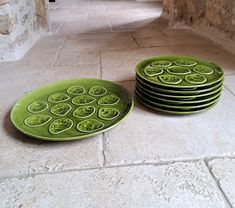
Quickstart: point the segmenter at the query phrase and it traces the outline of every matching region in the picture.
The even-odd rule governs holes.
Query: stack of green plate
[[[145,60],[140,63],[136,66],[136,95],[143,104],[153,109],[165,112],[177,114],[190,114],[204,111],[216,105],[220,97],[223,86],[224,73],[220,67],[213,63],[191,57],[166,56],[164,57],[157,57]]]

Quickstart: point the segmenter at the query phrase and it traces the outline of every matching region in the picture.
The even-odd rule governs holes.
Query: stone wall
[[[48,31],[47,6],[47,0],[0,0],[0,62],[7,61],[17,60],[21,58],[32,46],[40,37]]]
[[[176,28],[187,27],[191,29],[195,32],[204,36],[223,46],[227,49],[235,53],[235,0],[164,0],[164,15],[170,19],[170,25]]]

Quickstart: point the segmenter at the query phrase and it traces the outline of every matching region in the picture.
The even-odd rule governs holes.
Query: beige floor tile
[[[115,40],[124,39],[132,39],[131,35],[127,32],[119,32],[113,33],[107,32],[105,33],[89,33],[83,34],[69,35],[68,38],[71,39],[76,39],[74,38],[81,39],[117,39]]]
[[[190,37],[192,36],[179,37],[173,36],[175,37],[167,37],[149,38],[136,38],[136,40],[137,44],[141,47],[148,47],[167,46],[173,46],[190,45],[200,45],[202,46],[210,44],[210,42],[206,41],[206,40],[199,37]]]
[[[235,75],[229,75],[227,76],[225,76],[225,80],[224,82],[225,86],[234,94],[235,97]],[[234,74],[235,74],[235,70],[234,69]]]
[[[161,30],[157,29],[147,29],[143,30],[140,28],[139,30],[132,32],[131,33],[134,38],[156,38],[156,39],[160,38],[164,38],[165,36]]]
[[[209,162],[209,166],[211,170],[212,173],[218,182],[220,187],[221,188],[228,199],[232,207],[234,207],[235,205],[235,188],[234,190],[235,182],[234,176],[235,174],[235,158],[225,158],[223,159],[215,159]]]
[[[102,50],[121,49],[135,48],[137,47],[134,41],[130,39],[121,39],[117,41],[116,39],[86,39],[72,38],[68,38],[64,45],[63,50],[76,50],[93,49],[93,50],[97,49]]]
[[[84,64],[99,64],[100,62],[100,55],[99,51],[62,51],[57,58],[56,63],[55,61],[55,66],[74,66]]]
[[[134,110],[130,116],[121,124],[114,129],[106,133],[105,134],[105,156],[107,165],[112,165],[133,163],[146,162],[155,162],[173,160],[181,160],[222,155],[233,155],[235,142],[232,138],[235,136],[235,130],[233,127],[235,124],[235,120],[230,118],[235,118],[235,112],[230,109],[235,109],[235,98],[228,90],[224,89],[223,94],[218,104],[211,109],[205,112],[193,115],[181,116],[174,116],[165,114],[150,110],[137,101],[136,101]],[[122,82],[122,85],[128,87],[133,93],[134,82]]]
[[[115,168],[77,172],[60,173],[53,175],[40,175],[33,177],[17,179],[19,178],[5,179],[0,182],[1,190],[0,189],[2,206],[11,208],[16,207],[36,207],[40,208],[45,207],[51,208],[56,207],[60,208],[67,207],[73,208],[77,207],[82,208],[92,207],[101,208],[107,208],[111,207],[118,208],[124,207],[133,208],[141,208],[145,207],[152,208],[156,207],[183,208],[189,207],[194,208],[227,208],[228,206],[222,195],[217,188],[215,183],[211,177],[208,170],[202,162],[192,163],[177,163],[159,166],[139,166]]]
[[[111,32],[111,29],[109,24],[105,23],[106,24],[94,25],[87,25],[86,23],[82,23],[76,22],[75,23],[71,22],[66,22],[61,29],[60,28],[59,34],[64,34],[68,35],[80,33],[96,33]]]

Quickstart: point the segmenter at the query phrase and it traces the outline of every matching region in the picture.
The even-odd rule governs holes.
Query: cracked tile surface
[[[111,207],[118,208],[128,207],[129,208],[157,207],[162,208],[166,207],[173,208],[186,208],[190,207],[201,208],[224,208],[228,207],[226,202],[218,191],[214,182],[208,174],[208,170],[202,162],[192,163],[180,163],[158,166],[144,166],[111,168],[102,170],[94,170],[78,172],[70,172],[51,175],[40,175],[33,177],[17,179],[7,179],[0,181],[0,197],[2,205],[9,208],[18,207],[56,207],[60,208],[65,207],[78,207],[83,208],[88,207],[107,208]]]
[[[212,173],[218,182],[219,185],[228,198],[229,201],[234,208],[235,206],[235,188],[234,190],[235,184],[235,177],[234,179],[235,173],[235,159],[230,158],[227,158],[223,159],[215,159],[209,162],[209,166],[211,170]]]

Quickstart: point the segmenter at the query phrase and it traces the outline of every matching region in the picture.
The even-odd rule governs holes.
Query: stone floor
[[[149,208],[153,207],[164,208],[210,208],[235,207],[235,71],[235,56],[227,52],[209,41],[184,30],[174,30],[168,27],[168,21],[161,17],[162,6],[160,2],[150,2],[94,0],[72,0],[58,1],[50,4],[51,35],[41,39],[28,53],[23,59],[17,62],[5,63],[0,64],[1,109],[0,114],[1,123],[0,130],[0,208],[34,208],[38,207],[57,208],[72,207],[87,208]],[[90,77],[105,79],[117,82],[126,87],[133,93],[135,74],[134,66],[142,59],[163,54],[191,55],[217,62],[225,71],[225,85],[220,102],[212,109],[206,112],[195,115],[185,116],[172,116],[151,111],[141,105],[136,101],[134,110],[128,119],[115,128],[101,135],[85,140],[62,143],[46,142],[35,140],[23,135],[13,128],[9,116],[12,105],[21,97],[35,88],[54,81],[73,78]]]

